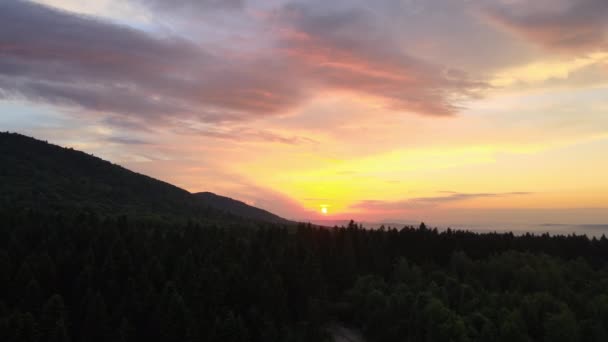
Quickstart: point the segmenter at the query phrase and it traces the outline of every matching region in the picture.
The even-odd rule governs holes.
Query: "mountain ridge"
[[[62,208],[81,209],[92,209],[109,215],[134,214],[139,216],[197,218],[225,218],[229,216],[259,221],[288,224],[292,222],[262,209],[250,206],[241,201],[209,192],[193,193],[164,181],[133,171],[85,152],[57,145],[18,133],[0,132],[0,181],[0,206],[6,208],[27,208],[41,210],[57,210]]]

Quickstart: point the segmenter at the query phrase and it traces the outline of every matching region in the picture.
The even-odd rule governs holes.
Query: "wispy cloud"
[[[513,196],[523,196],[533,194],[529,192],[488,193],[462,193],[447,191],[440,192],[448,195],[444,196],[426,197],[413,198],[404,200],[396,201],[370,200],[364,200],[356,203],[351,206],[352,209],[358,209],[368,211],[394,211],[436,206],[448,203],[457,202],[475,199],[508,197]]]
[[[239,9],[244,6],[245,0],[174,0],[170,1],[162,0],[130,0],[132,1],[150,7],[151,10],[156,11],[177,11],[200,12],[214,10]]]
[[[110,136],[104,139],[107,141],[113,143],[124,145],[146,145],[150,143],[149,141],[142,139],[130,137],[114,136]]]
[[[207,137],[238,142],[253,142],[258,141],[274,143],[279,143],[291,145],[310,144],[319,144],[316,140],[304,136],[292,135],[285,135],[267,130],[263,130],[239,127],[223,128],[217,128],[213,127],[201,128],[191,126],[186,128],[178,127],[174,130],[178,133],[184,133],[195,136]]]
[[[476,90],[486,87],[485,83],[474,79],[461,71],[430,64],[406,54],[399,45],[398,38],[387,34],[382,28],[382,18],[370,11],[355,8],[331,11],[319,11],[305,5],[292,3],[275,12],[274,19],[278,22],[280,35],[279,42],[281,50],[308,75],[314,75],[314,80],[328,87],[363,94],[377,98],[387,107],[399,111],[438,116],[455,114],[459,109],[457,99],[473,96]]]

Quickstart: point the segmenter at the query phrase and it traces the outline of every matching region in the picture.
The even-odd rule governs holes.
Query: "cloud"
[[[316,11],[312,8],[302,4],[291,3],[274,13],[274,18],[279,24],[280,31],[279,48],[305,71],[301,74],[314,76],[314,80],[332,89],[339,89],[374,97],[382,101],[385,106],[395,110],[438,116],[455,114],[459,110],[458,99],[471,98],[477,90],[486,87],[484,83],[473,79],[464,72],[426,63],[409,55],[403,51],[398,42],[398,38],[390,35],[383,28],[381,23],[382,19],[372,12],[361,9],[353,9],[330,11],[325,10]]]
[[[142,139],[130,137],[116,136],[111,136],[104,139],[107,140],[105,141],[112,143],[123,145],[145,145],[150,144],[150,142]]]
[[[125,122],[138,118],[144,119],[146,125],[193,121],[216,123],[240,122],[260,117],[287,113],[319,92],[330,90],[343,90],[379,99],[384,106],[400,111],[431,115],[451,115],[457,112],[462,98],[470,97],[483,84],[471,79],[464,73],[428,64],[402,53],[391,39],[383,39],[377,18],[364,10],[344,10],[327,14],[315,12],[301,5],[289,5],[274,13],[271,26],[277,29],[276,44],[255,53],[239,52],[238,47],[226,46],[207,48],[181,38],[156,36],[146,32],[93,17],[79,15],[27,1],[11,1],[0,3],[0,98],[22,99],[61,106],[70,106],[96,113],[113,113],[127,118]],[[209,6],[220,2],[209,1],[197,6]],[[182,5],[199,3],[182,1]]]
[[[104,126],[112,127],[124,131],[139,132],[148,133],[153,133],[153,130],[147,126],[144,120],[138,120],[138,118],[133,118],[125,117],[118,115],[111,115],[103,118],[99,121]]]
[[[178,110],[179,106],[157,101],[153,97],[165,84],[174,82],[161,74],[171,75],[174,80],[185,76],[175,67],[200,54],[194,47],[184,41],[155,39],[139,31],[111,24],[88,17],[74,15],[24,1],[0,3],[0,83],[5,95],[21,95],[31,99],[56,103],[76,104],[91,110],[122,112],[144,111],[154,115],[170,110]]]
[[[238,120],[275,113],[293,105],[300,99],[299,90],[283,80],[284,71],[279,63],[267,65],[260,61],[220,58],[183,39],[172,37],[156,37],[144,32],[91,17],[81,16],[25,1],[0,3],[0,96],[7,98],[20,98],[59,105],[78,106],[90,111],[119,113],[128,116],[139,116],[160,121],[167,116],[189,117],[211,122]]]
[[[244,5],[244,0],[169,0],[130,0],[136,2],[137,2],[149,7],[155,11],[186,11],[190,12],[197,11],[222,10],[231,9],[241,9]]]
[[[572,80],[576,75],[587,71],[592,70],[596,77],[584,77],[589,82],[597,81],[597,78],[606,78],[600,67],[608,62],[608,52],[592,53],[585,56],[563,61],[545,61],[535,62],[520,66],[501,71],[496,74],[490,83],[496,86],[516,86],[521,87],[522,85],[544,83],[551,81],[569,81],[569,83],[577,83]]]
[[[515,34],[523,37],[541,46],[553,49],[572,52],[585,51],[600,51],[607,47],[608,20],[608,2],[604,0],[545,0],[532,3],[522,1],[494,2],[489,6],[484,7],[481,13],[493,23]]]
[[[426,207],[432,207],[448,203],[484,198],[497,198],[513,196],[523,196],[533,194],[529,192],[488,193],[461,193],[449,191],[443,191],[440,193],[447,194],[446,196],[426,197],[421,197],[398,201],[367,200],[359,201],[351,206],[349,208],[375,212],[378,211],[396,211]]]
[[[465,193],[449,192],[445,192],[451,194],[447,196],[425,197],[411,199],[407,202],[413,203],[430,204],[437,204],[453,202],[479,198],[491,198],[512,196],[516,196],[529,195],[533,193],[527,192],[519,192],[497,193]]]
[[[207,137],[238,142],[250,142],[255,141],[279,143],[291,145],[310,144],[319,144],[316,140],[307,137],[295,135],[284,135],[267,130],[244,128],[240,127],[226,128],[213,128],[215,127],[199,128],[194,127],[182,128],[177,127],[176,130],[177,133],[185,133],[191,135],[202,137]]]

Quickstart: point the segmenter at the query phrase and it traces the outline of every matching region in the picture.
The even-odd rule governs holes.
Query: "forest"
[[[368,341],[509,341],[608,341],[608,239],[579,236],[521,235],[491,233],[479,234],[453,230],[441,231],[424,226],[367,230],[353,222],[346,227],[316,227],[306,223],[294,227],[270,223],[225,227],[216,222],[171,222],[123,216],[111,217],[88,211],[41,213],[31,210],[1,211],[0,215],[0,341],[56,342],[101,341],[331,341],[326,328],[335,323],[358,328]]]
[[[369,342],[461,342],[465,341],[512,342],[604,342],[608,340],[608,239],[576,235],[562,236],[502,233],[475,233],[448,229],[443,232],[425,225],[368,229],[352,221],[346,227],[323,227],[289,221],[244,203],[209,193],[193,194],[174,186],[128,170],[88,154],[16,134],[0,132],[0,341],[33,342],[126,342],[136,341],[283,342],[333,341],[332,327],[345,327],[360,332]]]

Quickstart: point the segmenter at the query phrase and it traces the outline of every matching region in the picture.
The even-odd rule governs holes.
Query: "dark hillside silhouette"
[[[228,197],[222,196],[209,192],[203,192],[199,193],[195,193],[194,196],[208,206],[234,214],[239,216],[262,221],[278,223],[291,223],[286,220],[265,210],[254,207],[243,202]]]
[[[290,222],[268,212],[225,197],[203,193],[195,195],[175,186],[129,170],[86,153],[54,145],[18,134],[10,133],[0,133],[0,202],[5,207],[26,208],[40,210],[56,210],[64,208],[75,208],[92,210],[98,213],[118,215],[122,214],[166,218],[188,217],[205,219],[218,218],[226,219],[226,214],[252,219],[281,223]]]

